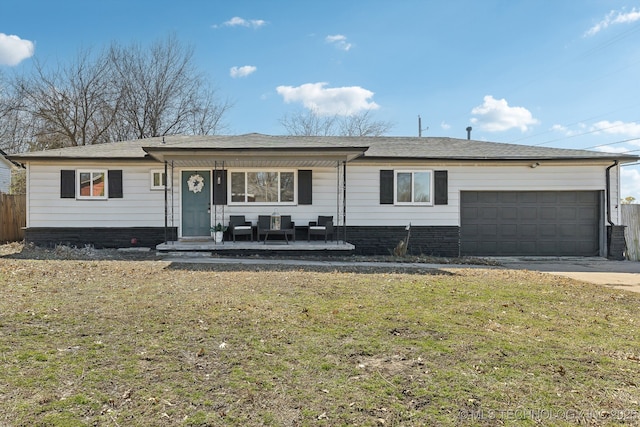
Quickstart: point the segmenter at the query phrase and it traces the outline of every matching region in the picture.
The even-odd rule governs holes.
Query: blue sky
[[[235,103],[227,118],[229,133],[285,134],[280,121],[285,114],[309,108],[328,114],[347,114],[371,109],[375,119],[393,122],[391,135],[418,136],[418,114],[422,119],[423,136],[444,136],[466,138],[466,126],[473,126],[473,139],[564,148],[583,148],[640,154],[640,0],[473,0],[429,1],[425,0],[205,1],[63,1],[3,0],[0,15],[0,72],[9,74],[30,69],[34,58],[49,65],[72,60],[80,48],[102,49],[112,42],[146,44],[174,33],[181,42],[194,46],[196,63],[217,88],[219,95]],[[623,196],[631,195],[640,201],[640,172],[636,166],[623,167]]]

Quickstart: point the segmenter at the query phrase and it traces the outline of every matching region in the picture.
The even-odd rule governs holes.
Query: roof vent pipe
[[[471,135],[472,127],[470,126],[466,128],[467,134],[467,139],[469,140],[471,139]]]

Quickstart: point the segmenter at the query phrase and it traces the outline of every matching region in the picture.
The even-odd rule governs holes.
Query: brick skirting
[[[161,227],[140,227],[126,228],[29,228],[25,230],[25,241],[39,246],[50,247],[57,245],[65,245],[79,247],[90,245],[96,248],[118,248],[135,246],[146,247],[153,247],[165,241],[165,229]],[[459,227],[453,226],[412,226],[407,254],[414,255],[424,255],[448,257],[458,257],[460,248],[460,236]],[[406,238],[407,232],[404,226],[392,226],[388,227],[376,226],[371,227],[349,226],[347,230],[347,241],[355,246],[355,253],[363,255],[390,255],[401,240]],[[167,229],[167,237],[169,241],[176,240],[177,227]],[[298,227],[296,231],[296,239],[306,240],[306,229]],[[343,239],[342,230],[333,230],[337,233],[332,237]],[[132,244],[132,239],[136,239],[136,245]]]
[[[34,244],[38,246],[51,247],[58,245],[66,245],[74,247],[83,247],[89,244],[98,249],[107,248],[121,248],[137,246],[154,248],[158,244],[165,241],[165,227],[134,227],[122,228],[26,228],[25,233],[25,242]],[[167,228],[167,240],[175,240],[177,233],[177,227]],[[131,243],[134,238],[136,243]]]
[[[460,232],[458,226],[412,226],[407,254],[414,255],[422,255],[448,257],[459,257],[460,251]],[[372,226],[368,227],[351,226],[347,228],[347,241],[355,245],[355,253],[365,255],[391,255],[400,241],[406,238],[407,232],[404,226]]]

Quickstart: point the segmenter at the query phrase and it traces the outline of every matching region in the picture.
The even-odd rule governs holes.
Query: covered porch
[[[196,141],[189,144],[179,142],[143,148],[152,158],[163,163],[166,181],[172,184],[165,187],[165,239],[155,248],[160,252],[172,252],[205,251],[213,253],[330,252],[348,253],[354,251],[354,245],[349,243],[346,231],[347,163],[363,155],[368,147],[323,145],[303,143],[298,146],[285,146],[279,141],[263,141],[260,135],[248,135],[244,144],[200,144]],[[293,232],[295,236],[288,243],[282,239],[269,237],[266,243],[258,239],[256,228],[259,218],[275,214],[289,217],[294,223]],[[253,234],[258,241],[232,241],[227,232],[224,242],[216,242],[209,237],[211,227],[218,225],[226,230],[231,216],[242,215],[253,228]],[[321,216],[333,218],[333,232],[330,240],[306,241],[307,229]],[[190,182],[197,178],[197,188]],[[262,189],[260,179],[267,183]]]

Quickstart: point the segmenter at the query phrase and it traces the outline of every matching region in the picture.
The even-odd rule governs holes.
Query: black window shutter
[[[394,170],[380,170],[380,204],[394,204]]]
[[[312,170],[298,170],[298,204],[303,205],[312,205]]]
[[[76,174],[75,170],[61,170],[60,193],[60,198],[75,198],[75,178]]]
[[[434,184],[435,190],[434,201],[435,205],[448,205],[448,171],[444,170],[439,171],[434,171]]]
[[[226,185],[227,177],[227,170],[216,170],[213,175],[214,179],[213,190],[213,197],[215,205],[227,205],[227,183]]]
[[[122,170],[108,170],[108,198],[123,198],[123,189],[122,174]]]

